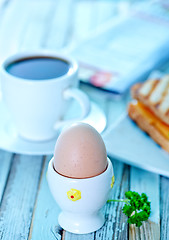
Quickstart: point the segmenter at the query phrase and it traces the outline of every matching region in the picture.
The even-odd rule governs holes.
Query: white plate
[[[23,154],[42,155],[53,154],[54,148],[56,142],[57,136],[56,137],[56,138],[49,141],[36,142],[30,141],[25,140],[20,137],[19,136],[15,127],[13,123],[10,118],[10,117],[3,104],[0,101],[0,148],[11,152]],[[91,125],[96,128],[97,131],[101,133],[104,129],[106,126],[106,118],[104,112],[93,102],[91,102],[91,110],[89,114],[86,118],[81,121],[85,122]],[[76,115],[77,110],[77,106],[74,104],[66,116],[67,118],[71,116]]]
[[[116,159],[137,167],[153,172],[169,177],[169,154],[165,151],[158,145],[145,133],[125,114],[115,125],[108,129],[108,131],[103,134],[103,139],[104,139],[108,154]]]

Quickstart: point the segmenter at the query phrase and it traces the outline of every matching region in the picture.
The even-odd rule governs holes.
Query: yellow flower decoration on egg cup
[[[76,189],[72,189],[74,188],[70,189],[67,193],[68,198],[73,201],[77,201],[77,200],[81,199],[81,191]]]
[[[115,180],[115,176],[113,175],[111,184],[111,188],[113,188]]]

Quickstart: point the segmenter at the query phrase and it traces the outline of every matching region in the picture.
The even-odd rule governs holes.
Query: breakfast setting
[[[0,143],[0,240],[129,240],[169,240],[169,73],[169,30],[169,1],[157,0],[140,1],[123,0],[117,1],[99,0],[0,0]]]

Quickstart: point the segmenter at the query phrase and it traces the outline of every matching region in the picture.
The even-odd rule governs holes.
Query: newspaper
[[[99,88],[103,90],[118,94],[123,94],[134,82],[144,80],[149,74],[153,70],[157,68],[162,64],[169,59],[169,5],[163,3],[163,1],[151,1],[148,3],[139,4],[131,10],[130,14],[124,19],[116,24],[114,24],[114,19],[98,32],[76,46],[71,50],[71,54],[78,59],[80,66],[79,76],[81,81]]]

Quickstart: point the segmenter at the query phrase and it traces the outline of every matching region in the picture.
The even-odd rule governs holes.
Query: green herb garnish
[[[130,224],[134,224],[138,227],[142,225],[142,222],[147,220],[149,218],[151,211],[151,205],[146,194],[144,193],[140,194],[134,191],[128,191],[125,193],[125,197],[128,199],[112,200],[108,200],[108,202],[124,202],[125,204],[122,210],[125,215],[128,216],[128,223]]]

